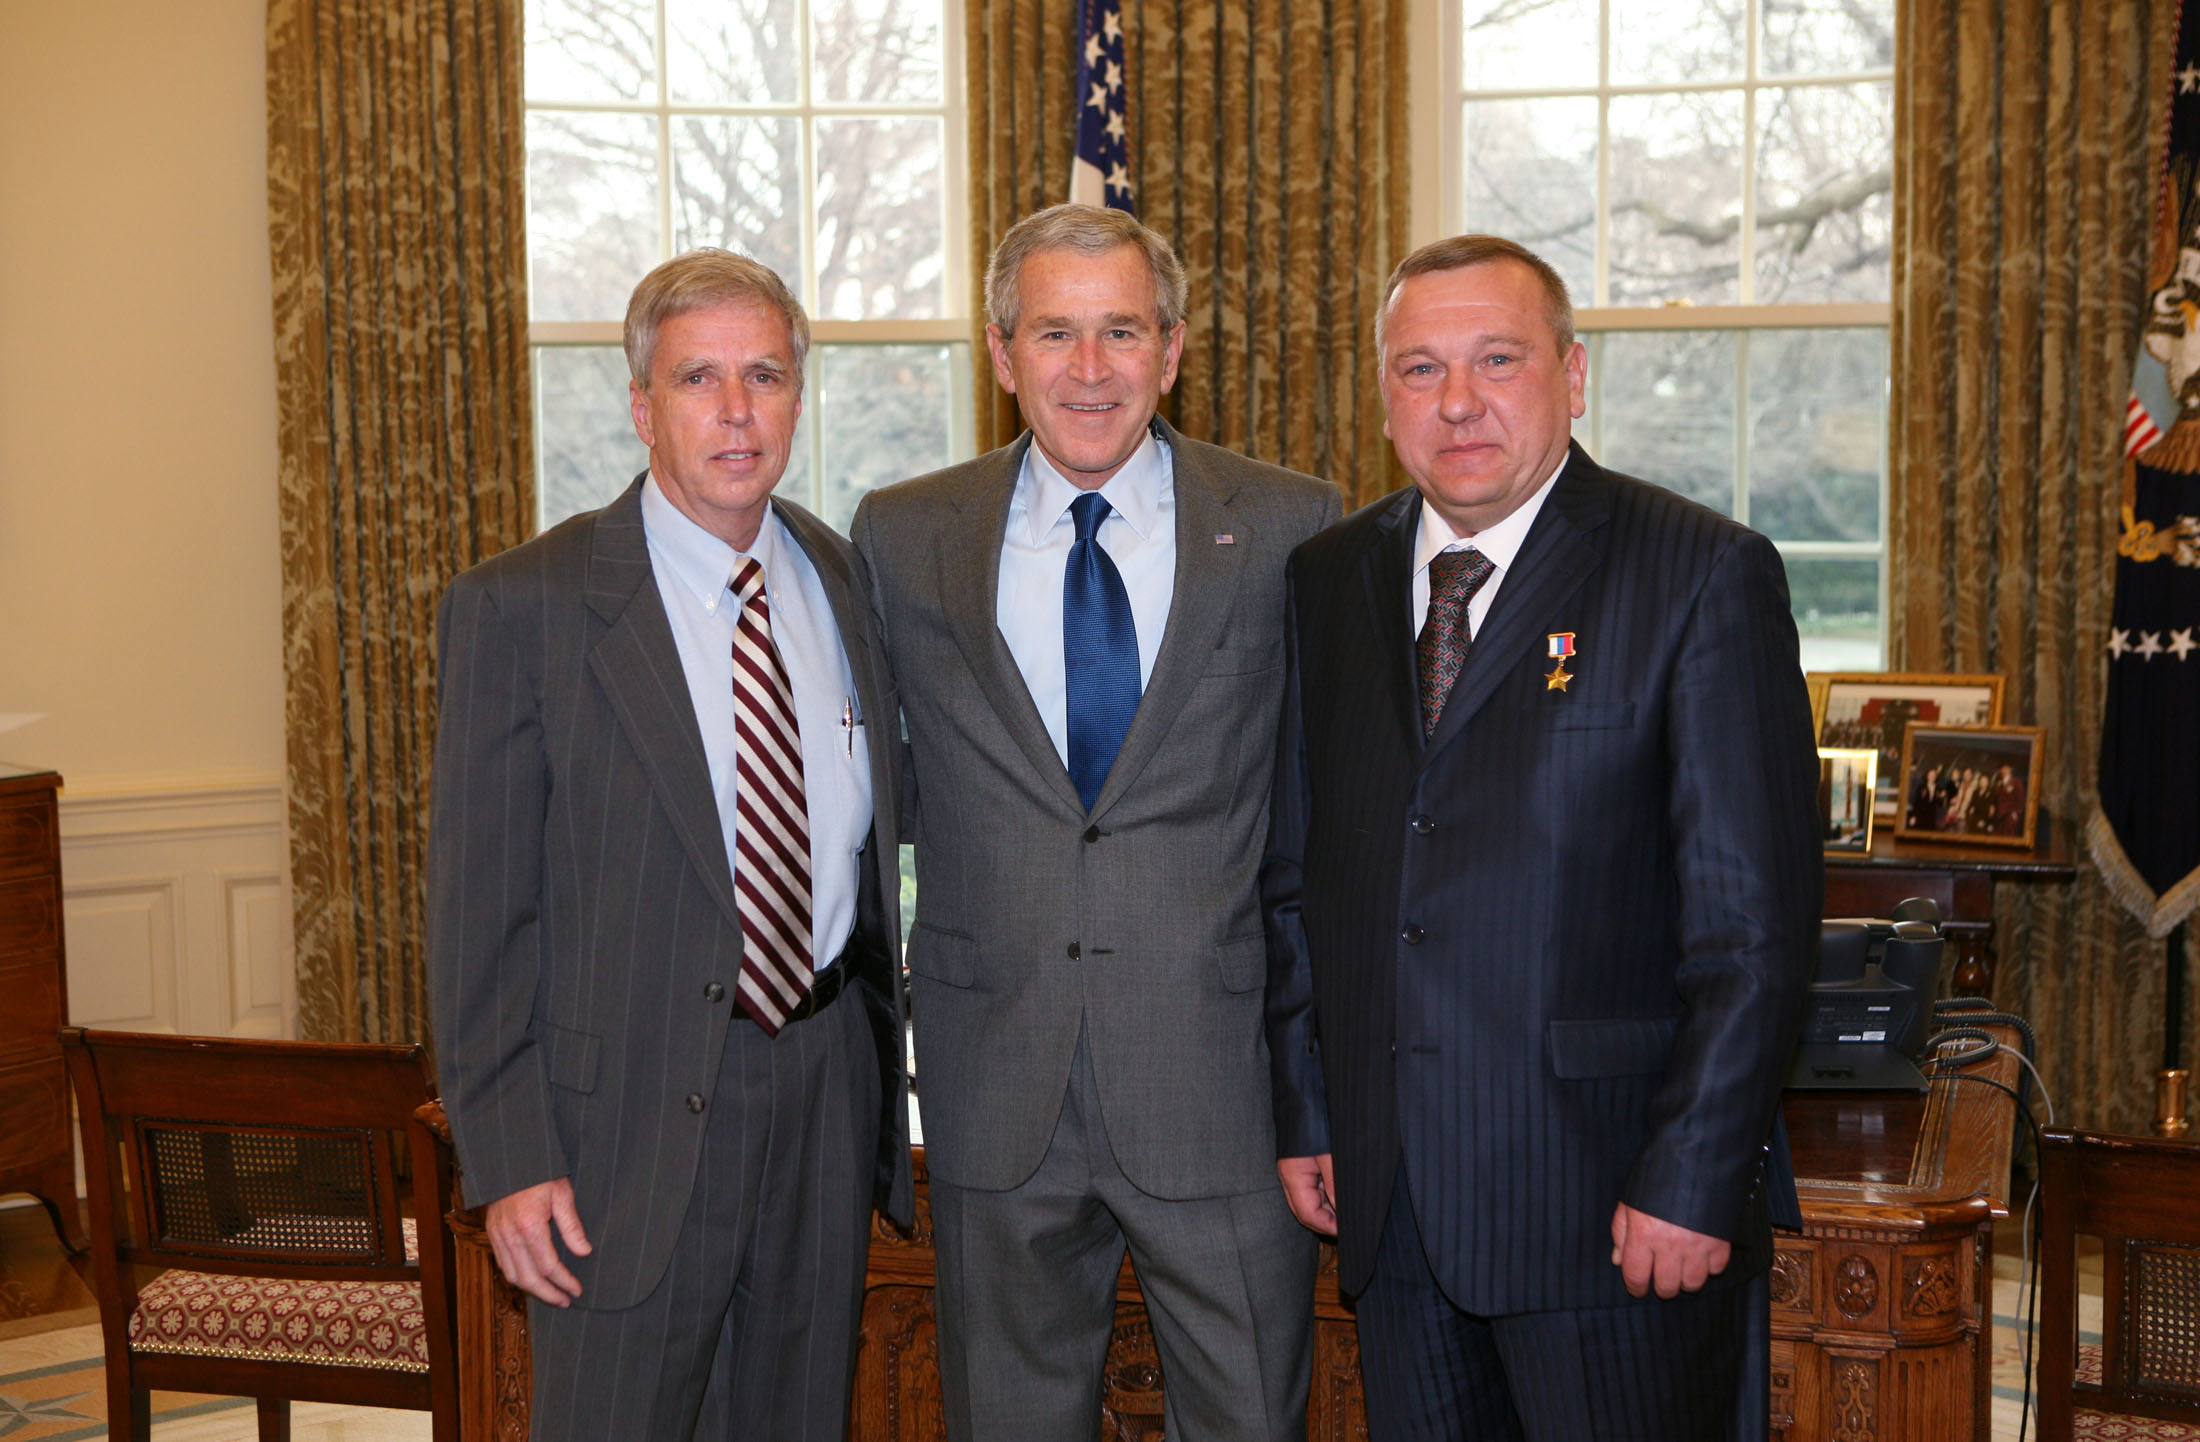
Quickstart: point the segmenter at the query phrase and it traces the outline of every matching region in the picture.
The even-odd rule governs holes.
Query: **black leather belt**
[[[840,995],[848,981],[852,970],[849,950],[845,950],[827,968],[815,974],[810,988],[791,1010],[782,1024],[782,1028],[813,1017],[831,1005]],[[739,1014],[748,1018],[747,1009],[741,1009]]]

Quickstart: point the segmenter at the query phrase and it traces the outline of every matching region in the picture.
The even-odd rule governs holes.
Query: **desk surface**
[[[1896,839],[1892,820],[1874,827],[1873,842],[1869,853],[1826,852],[1827,870],[1862,868],[1972,872],[2027,880],[2068,881],[2076,875],[2071,855],[2070,825],[2051,821],[2043,811],[2040,820],[2041,843],[2030,849],[1959,842]]]
[[[1906,1220],[1916,1227],[2005,1215],[2015,1132],[2015,1099],[1988,1082],[2015,1089],[2022,1074],[2014,1028],[1990,1027],[2003,1046],[1995,1055],[1935,1079],[1926,1094],[1867,1092],[1787,1092],[1782,1100],[1805,1218],[1833,1220],[1871,1212],[1879,1221]]]

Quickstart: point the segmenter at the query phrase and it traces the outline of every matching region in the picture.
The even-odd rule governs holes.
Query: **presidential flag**
[[[2113,613],[2105,646],[2109,674],[2100,766],[2100,807],[2087,826],[2090,850],[2115,895],[2158,937],[2166,934],[2200,903],[2200,195],[2200,4],[2187,4],[2180,18],[2169,115],[2150,249],[2149,293],[2132,396],[2124,409],[2125,461]]]
[[[1124,71],[1125,49],[1121,18],[1121,0],[1072,0],[1079,8],[1079,37],[1077,95],[1078,114],[1076,146],[1069,196],[1070,201],[1111,207],[1135,214],[1128,165]]]

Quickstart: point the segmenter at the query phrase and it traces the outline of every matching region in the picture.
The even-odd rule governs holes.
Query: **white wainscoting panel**
[[[277,779],[198,781],[185,779],[80,793],[65,787],[59,802],[70,1021],[80,1025],[189,1034],[294,1037],[296,1013],[282,788]]]

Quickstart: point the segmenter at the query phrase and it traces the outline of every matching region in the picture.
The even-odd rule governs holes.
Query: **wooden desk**
[[[1937,901],[1954,953],[1951,975],[1954,995],[1991,996],[1995,973],[1992,892],[1997,883],[2069,882],[2075,878],[2068,826],[2056,824],[2043,812],[2040,818],[2041,844],[2032,850],[1943,842],[1897,841],[1891,821],[1876,827],[1870,853],[1826,855],[1825,917],[1884,917],[1903,899],[1922,896]]]
[[[1942,1080],[1927,1095],[1790,1093],[1785,1102],[1806,1225],[1802,1235],[1781,1234],[1772,1275],[1773,1437],[1781,1442],[1983,1442],[1987,1439],[1992,1219],[2005,1213],[2014,1103],[2006,1094],[1973,1082]],[[945,1436],[938,1379],[929,1201],[919,1148],[916,1230],[908,1236],[874,1222],[850,1437],[858,1442],[932,1442]],[[461,1407],[468,1439],[525,1442],[530,1378],[525,1309],[498,1276],[476,1217],[453,1214],[460,1296]],[[1106,1366],[1103,1437],[1109,1442],[1141,1442],[1162,1437],[1162,1384],[1154,1340],[1128,1263],[1119,1278],[1115,1332]],[[1323,1439],[1366,1438],[1355,1323],[1337,1291],[1334,1252],[1324,1246],[1314,1302],[1316,1339],[1308,1433]],[[2007,1051],[1968,1070],[2013,1086],[2020,1064]]]
[[[62,779],[52,771],[0,765],[0,997],[7,1000],[0,1008],[0,1193],[27,1191],[43,1202],[66,1246],[80,1253],[87,1246],[76,1199],[74,1142],[67,1081],[58,1035],[67,1015],[56,793]]]
[[[1992,1221],[2005,1213],[2014,1135],[2014,1100],[1980,1082],[1947,1077],[1924,1094],[1790,1092],[1784,1101],[1806,1227],[1801,1236],[1781,1234],[1771,1278],[1774,1437],[1789,1442],[1986,1442],[1990,1375]],[[2005,1050],[1963,1073],[2014,1088],[2020,1075],[2014,1030],[1996,1027]]]

